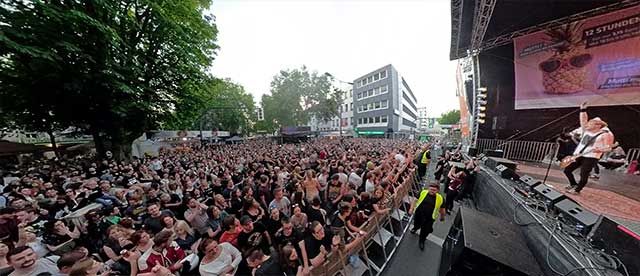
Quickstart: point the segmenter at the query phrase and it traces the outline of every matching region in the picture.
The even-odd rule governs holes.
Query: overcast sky
[[[450,0],[279,0],[215,0],[212,9],[219,30],[218,41],[220,48],[211,70],[215,76],[229,78],[242,85],[259,101],[262,94],[269,93],[271,79],[282,69],[291,69],[306,65],[309,69],[329,73],[339,79],[351,82],[356,78],[387,64],[392,63],[407,82],[418,99],[418,106],[427,106],[429,116],[437,116],[445,111],[458,108],[455,92],[455,62],[448,60],[450,37]]]

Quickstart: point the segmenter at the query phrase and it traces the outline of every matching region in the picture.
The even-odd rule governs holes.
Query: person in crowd
[[[282,187],[279,187],[275,188],[273,193],[274,195],[274,199],[270,202],[269,206],[269,210],[272,210],[274,208],[278,209],[282,213],[287,216],[291,216],[290,207],[291,203],[288,198],[284,195],[284,191]]]
[[[51,273],[58,273],[58,268],[56,263],[59,258],[58,256],[44,257],[38,257],[33,249],[27,246],[19,246],[12,249],[8,252],[6,257],[13,270],[8,276],[36,276],[42,273],[48,272]]]
[[[291,245],[285,245],[280,251],[279,255],[280,257],[280,261],[281,269],[284,275],[289,276],[300,276],[304,275],[303,271],[303,267],[297,253],[296,249]]]
[[[242,259],[241,252],[235,247],[229,243],[219,243],[214,239],[206,238],[200,244],[199,249],[204,255],[199,266],[199,272],[201,276],[233,275],[235,271]]]
[[[291,221],[295,228],[300,231],[304,231],[306,228],[308,224],[308,219],[307,214],[305,214],[302,210],[301,206],[298,204],[294,204],[293,206],[292,204],[293,214],[291,217]]]
[[[414,201],[411,206],[409,212],[410,214],[415,212],[414,221],[414,225],[410,232],[415,233],[420,230],[419,239],[419,246],[420,250],[424,250],[426,237],[433,231],[433,224],[439,216],[440,221],[444,221],[446,213],[444,206],[444,198],[439,194],[440,186],[439,184],[430,184],[427,190],[422,190],[420,193],[419,198]]]
[[[173,233],[170,231],[162,231],[156,235],[153,240],[153,245],[151,249],[143,253],[138,260],[138,266],[141,273],[150,272],[152,268],[159,264],[160,265],[167,268],[173,272],[179,271],[186,264],[180,261],[186,257],[185,253],[173,240]]]
[[[194,251],[192,247],[198,239],[194,236],[195,234],[194,230],[193,230],[186,221],[179,220],[176,224],[173,231],[172,231],[175,235],[175,241],[180,247],[180,248],[186,252],[190,252]]]
[[[7,257],[8,252],[9,254],[10,246],[14,246],[13,245],[12,243],[4,242],[0,242],[0,275],[8,275],[13,269],[9,263]]]
[[[201,235],[207,233],[208,229],[207,225],[208,219],[206,212],[207,206],[199,202],[198,202],[196,198],[188,198],[186,200],[188,208],[184,213],[185,220],[189,222],[196,232],[197,232]]]
[[[255,276],[264,276],[279,275],[283,275],[284,273],[280,264],[280,257],[276,251],[272,251],[269,255],[265,254],[262,250],[256,249],[248,254],[247,258],[247,262],[249,267],[253,268],[252,273]]]

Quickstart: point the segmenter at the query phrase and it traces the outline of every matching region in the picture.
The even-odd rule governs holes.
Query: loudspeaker
[[[532,190],[535,187],[540,184],[542,184],[542,181],[539,180],[532,177],[528,175],[523,175],[525,176],[520,177],[520,181],[526,184],[528,188]]]
[[[517,163],[507,159],[494,157],[490,157],[485,161],[485,165],[489,167],[491,169],[495,171],[496,170],[498,165],[503,165],[507,167],[513,171],[517,171]]]
[[[476,147],[469,147],[468,150],[468,155],[474,157],[477,155],[478,151]]]
[[[597,223],[599,216],[583,208],[579,205],[573,201],[569,199],[565,199],[558,202],[555,206],[559,212],[563,215],[565,222],[571,225],[574,225],[576,231],[584,236],[585,236],[589,233],[593,226]]]
[[[507,167],[501,164],[496,167],[496,172],[501,175],[502,178],[514,180],[519,180],[520,178],[514,171]]]
[[[538,194],[543,197],[545,201],[549,206],[553,205],[566,198],[567,197],[563,194],[555,190],[551,187],[546,185],[538,185],[532,190],[537,194]]]
[[[487,156],[494,157],[503,158],[504,156],[504,151],[502,150],[488,150],[484,152]]]
[[[521,276],[526,275],[543,275],[533,255],[527,246],[524,238],[518,226],[496,217],[465,207],[461,207],[444,242],[439,273],[440,276],[501,275]]]
[[[640,275],[640,262],[638,262],[638,256],[640,256],[640,234],[637,229],[635,232],[625,226],[618,223],[606,217],[602,217],[600,222],[591,233],[590,241],[593,246],[604,251],[607,254],[617,257],[624,263],[629,275]],[[621,267],[617,270],[624,275],[623,269]]]

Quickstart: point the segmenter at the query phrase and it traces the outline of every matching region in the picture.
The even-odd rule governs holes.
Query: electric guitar
[[[565,168],[576,161],[577,158],[581,157],[590,153],[591,153],[596,150],[605,151],[612,149],[618,146],[618,142],[614,143],[614,144],[599,148],[594,148],[592,149],[576,155],[568,156],[564,157],[561,161],[560,163],[560,167]]]

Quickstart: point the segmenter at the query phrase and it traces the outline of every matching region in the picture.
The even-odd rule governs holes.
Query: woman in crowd
[[[308,218],[306,214],[302,212],[302,208],[297,204],[293,204],[292,206],[293,214],[291,218],[291,221],[295,228],[300,231],[304,231],[306,228],[308,224]]]
[[[199,270],[201,276],[233,275],[240,262],[242,259],[241,252],[231,244],[226,242],[218,243],[216,240],[207,238],[202,241],[199,247],[200,252],[205,253],[200,263]]]
[[[194,231],[191,228],[186,221],[179,220],[175,225],[174,232],[176,236],[175,241],[185,252],[192,252],[192,246],[196,243],[196,239]]]
[[[310,200],[319,195],[320,184],[316,178],[315,171],[314,171],[310,169],[305,174],[305,178],[303,182],[302,183],[306,199],[310,201]]]

